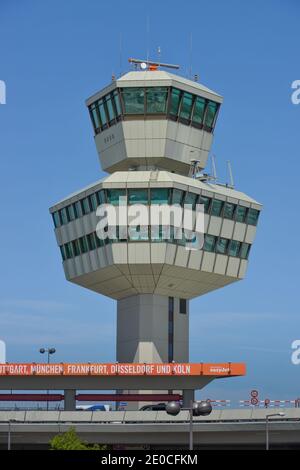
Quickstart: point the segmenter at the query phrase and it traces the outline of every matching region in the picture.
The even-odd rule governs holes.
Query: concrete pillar
[[[184,390],[183,391],[183,407],[185,408],[189,408],[190,406],[190,402],[195,400],[195,391],[193,390],[186,389]]]
[[[148,294],[139,294],[141,295],[132,296],[118,301],[117,310],[117,362],[170,362],[173,360],[176,362],[188,362],[189,356],[189,322],[188,301],[181,303],[181,307],[186,307],[186,313],[180,313],[180,299],[165,296]]]
[[[123,299],[118,301],[117,312],[117,362],[149,363],[188,362],[189,358],[189,310],[188,301],[180,301],[180,299],[166,296],[147,294],[141,294]],[[145,390],[141,391],[135,390],[134,393],[168,393],[173,391],[161,390]],[[134,403],[129,402],[127,409],[137,409],[143,405],[149,403],[144,402]],[[131,392],[127,390],[118,390],[119,393]]]
[[[64,410],[67,411],[75,411],[76,409],[76,390],[72,389],[66,389],[68,390],[64,390]]]

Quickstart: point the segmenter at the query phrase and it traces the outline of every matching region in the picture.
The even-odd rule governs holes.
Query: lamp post
[[[193,450],[193,416],[206,416],[210,414],[212,410],[212,407],[209,401],[201,401],[199,402],[195,401],[191,401],[189,408],[181,408],[179,403],[174,401],[167,403],[166,408],[167,413],[174,416],[178,415],[181,410],[185,410],[189,411],[189,450]]]
[[[276,416],[284,417],[285,415],[285,413],[281,412],[277,413],[269,414],[266,415],[266,450],[269,450],[269,418],[272,417],[278,417]]]
[[[54,354],[56,351],[56,349],[52,347],[53,348],[40,348],[39,352],[42,354],[48,353],[47,354],[47,362],[49,365],[50,361],[50,355]],[[47,399],[47,412],[49,409],[49,402]],[[49,395],[49,390],[47,390],[47,395]]]
[[[11,450],[11,424],[17,422],[17,420],[13,419],[9,419],[8,422],[8,435],[7,450]]]

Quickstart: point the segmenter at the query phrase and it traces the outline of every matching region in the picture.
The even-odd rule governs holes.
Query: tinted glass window
[[[216,238],[215,236],[206,234],[205,237],[204,248],[203,248],[205,251],[212,252],[214,251]]]
[[[200,196],[199,200],[199,204],[203,204],[204,206],[204,212],[207,213],[209,212],[209,210],[211,202],[211,198],[203,196]]]
[[[198,195],[194,193],[187,192],[185,196],[184,204],[188,204],[193,206],[191,207],[194,209],[196,204],[197,198],[198,200]]]
[[[117,91],[114,91],[113,95],[115,106],[117,116],[121,115],[121,107],[119,95]]]
[[[149,238],[148,230],[148,226],[141,226],[133,227],[129,226],[128,229],[129,239],[132,241],[147,241]]]
[[[122,92],[123,96],[124,106],[126,115],[127,114],[144,114],[144,88],[124,88]]]
[[[89,250],[93,250],[96,249],[96,243],[94,233],[90,234],[88,234],[86,238],[87,238],[87,241]]]
[[[97,208],[98,204],[96,194],[94,193],[89,196],[90,201],[90,205],[93,211],[95,211]]]
[[[85,198],[81,200],[81,204],[82,210],[83,215],[85,215],[89,213],[90,213],[90,208],[89,199],[87,198]]]
[[[98,202],[100,204],[104,204],[106,202],[105,195],[105,191],[103,190],[101,190],[96,193]]]
[[[187,303],[186,299],[180,299],[179,304],[179,313],[184,314],[188,313],[187,312]]]
[[[102,126],[105,126],[107,123],[107,119],[104,106],[103,100],[102,99],[98,101],[98,107],[101,120]]]
[[[109,121],[113,120],[115,117],[115,113],[111,98],[111,97],[109,94],[106,98],[106,102],[108,113]]]
[[[65,224],[69,222],[68,216],[66,208],[64,208],[60,210],[60,217],[62,224]]]
[[[241,222],[245,222],[246,215],[247,211],[247,208],[243,206],[237,206],[236,213],[236,221]]]
[[[72,258],[73,254],[72,249],[72,245],[70,242],[64,245],[65,252],[66,258],[67,259],[68,259]]]
[[[189,93],[185,92],[183,94],[181,105],[180,114],[180,118],[187,120],[189,120],[191,115],[193,99],[193,95]]]
[[[258,221],[259,213],[259,211],[255,209],[249,208],[247,216],[247,222],[248,224],[256,226]]]
[[[100,128],[101,126],[100,120],[96,106],[96,104],[95,103],[90,106],[90,111],[93,124],[95,129]]]
[[[181,93],[180,90],[173,88],[171,94],[170,113],[172,115],[177,116],[178,114],[180,102]]]
[[[57,228],[58,227],[62,224],[61,223],[59,212],[54,212],[52,215],[55,227]]]
[[[88,251],[87,240],[86,242],[86,237],[82,237],[78,239],[80,240],[79,241],[80,249],[81,253],[86,253]]]
[[[169,198],[169,189],[167,188],[158,188],[156,189],[152,188],[151,191],[151,204],[168,204]]]
[[[216,245],[216,249],[217,253],[225,254],[227,250],[228,243],[228,239],[223,238],[219,238]]]
[[[241,249],[240,252],[240,257],[243,259],[248,259],[250,249],[250,245],[246,243],[242,243]]]
[[[129,189],[128,192],[128,198],[129,204],[143,204],[147,205],[148,203],[148,192],[147,188],[143,189]]]
[[[126,195],[126,190],[124,189],[116,189],[108,190],[107,188],[106,192],[107,196],[107,202],[113,205],[119,205],[119,198],[121,197],[125,197]]]
[[[66,257],[64,245],[60,246],[61,255],[64,262],[67,258]]]
[[[168,89],[165,87],[150,87],[152,88],[147,88],[146,93],[146,112],[151,114],[160,113],[164,113],[166,112],[166,108]]]
[[[227,203],[224,204],[224,209],[223,214],[225,218],[229,219],[233,219],[234,217],[235,208],[236,206],[234,204],[225,202]]]
[[[74,204],[75,209],[76,213],[77,218],[78,217],[81,217],[83,215],[82,212],[81,201],[76,201]]]
[[[214,123],[214,121],[218,106],[217,103],[209,101],[208,105],[207,106],[205,117],[205,123],[204,123],[207,127],[212,128]]]
[[[204,98],[198,97],[197,97],[195,101],[193,113],[192,122],[196,124],[202,124],[205,110],[205,104],[206,102]]]
[[[216,199],[214,199],[212,203],[211,211],[211,215],[218,216],[220,216],[222,210],[223,202],[223,201]]]
[[[176,189],[174,188],[172,191],[172,198],[171,203],[174,204],[182,204],[184,193],[182,190]]]
[[[231,256],[237,257],[239,254],[241,243],[239,241],[231,240],[229,246],[228,254]]]
[[[66,207],[68,215],[69,222],[70,221],[71,221],[75,219],[76,217],[75,208],[74,210],[74,206],[73,204]]]
[[[72,245],[74,256],[76,256],[80,255],[80,249],[78,240],[74,240],[73,242],[72,240]]]

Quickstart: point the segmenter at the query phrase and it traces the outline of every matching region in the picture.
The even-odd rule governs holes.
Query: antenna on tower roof
[[[180,67],[179,65],[164,63],[147,60],[136,59],[134,58],[130,58],[128,59],[129,63],[133,64],[137,66],[139,64],[142,69],[148,68],[150,70],[155,70],[159,67],[169,68],[174,69],[179,69]],[[146,66],[146,67],[143,66],[147,65]]]
[[[230,184],[228,186],[232,188],[234,188],[234,183],[233,174],[232,170],[231,163],[228,159],[227,161],[227,166],[229,177]]]
[[[211,156],[212,168],[212,175],[214,180],[216,181],[217,179],[216,161],[216,159],[215,155],[214,155]]]

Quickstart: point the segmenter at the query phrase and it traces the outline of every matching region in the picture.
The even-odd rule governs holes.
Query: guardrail
[[[168,423],[172,422],[181,423],[185,423],[189,421],[189,415],[188,411],[181,411],[177,416],[173,417],[169,415],[164,411],[69,411],[0,411],[0,424],[9,422],[22,424],[37,423],[71,423],[94,424],[98,423],[109,424],[144,423]],[[195,422],[225,422],[252,422],[265,421],[267,413],[269,413],[267,409],[230,409],[225,410],[213,410],[209,416],[193,418]],[[285,417],[275,417],[270,419],[277,421],[300,421],[300,408],[289,408],[285,410]]]

